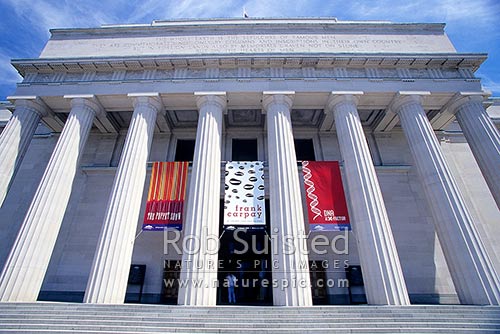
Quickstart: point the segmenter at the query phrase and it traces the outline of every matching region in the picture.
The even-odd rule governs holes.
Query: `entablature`
[[[316,129],[321,132],[335,132],[334,118],[325,108],[332,91],[315,92],[303,91],[295,91],[291,115],[293,128]],[[359,96],[358,110],[361,122],[367,131],[378,133],[389,133],[398,127],[399,119],[391,109],[391,102],[402,92],[396,91],[374,92],[368,91]],[[197,125],[198,114],[194,92],[189,93],[159,93],[163,107],[157,119],[156,132],[167,133],[179,129],[195,129]],[[263,92],[231,92],[226,92],[227,106],[227,112],[225,116],[225,128],[265,128],[265,118],[262,114],[262,106]],[[92,95],[99,103],[106,113],[104,117],[97,119],[94,124],[97,132],[108,133],[110,129],[102,124],[113,124],[113,132],[119,132],[128,127],[133,110],[132,101],[127,94]],[[448,108],[451,102],[459,95],[488,95],[484,92],[426,92],[423,96],[423,107],[432,125],[435,130],[443,130],[453,121],[454,117],[453,111]],[[60,126],[53,128],[51,124],[63,124],[71,108],[70,99],[65,96],[47,96],[39,97],[51,111],[50,116],[59,122],[50,122],[44,118],[44,123],[57,132],[61,130]],[[24,98],[22,95],[9,98],[13,101]],[[421,92],[415,91],[415,96]]]

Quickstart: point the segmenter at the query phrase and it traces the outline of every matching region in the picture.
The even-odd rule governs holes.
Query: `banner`
[[[348,212],[338,161],[302,161],[303,172],[306,195],[309,222],[311,231],[330,231],[351,230],[350,226]]]
[[[188,162],[154,162],[153,165],[147,202],[142,230],[163,230],[169,228],[173,228],[182,229],[182,215],[186,191]]]
[[[265,206],[263,162],[257,161],[249,162],[227,162],[225,168],[225,185],[224,208],[224,226],[265,226]]]

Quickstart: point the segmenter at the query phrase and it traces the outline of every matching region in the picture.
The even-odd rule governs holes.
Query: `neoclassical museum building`
[[[340,21],[334,18],[233,19],[154,21],[150,24],[108,25],[96,28],[54,29],[38,58],[11,60],[23,78],[0,112],[0,302],[65,301],[102,304],[141,303],[211,306],[227,304],[293,306],[366,303],[377,305],[442,304],[500,305],[500,105],[483,87],[475,73],[488,56],[483,53],[458,53],[445,33],[445,24]]]

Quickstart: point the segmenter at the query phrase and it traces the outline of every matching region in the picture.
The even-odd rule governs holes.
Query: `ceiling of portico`
[[[315,128],[321,131],[335,131],[333,115],[324,109],[331,94],[326,92],[295,92],[293,106],[291,113],[292,127],[300,127]],[[257,92],[227,93],[227,108],[224,118],[226,127],[265,127],[265,115],[262,110],[262,92]],[[359,116],[363,126],[374,131],[383,132],[389,131],[399,123],[395,114],[388,109],[397,92],[373,92],[360,95],[358,107]],[[164,109],[158,118],[157,131],[166,131],[178,128],[196,128],[198,117],[195,94],[189,94],[160,94]],[[115,126],[117,131],[126,129],[129,125],[133,109],[132,99],[124,95],[98,95],[97,99],[106,112],[108,121]],[[441,110],[456,93],[434,93],[424,97],[424,107],[435,129],[441,129],[454,119],[452,115]],[[41,98],[53,112],[52,117],[56,117],[64,123],[71,108],[70,99],[59,96],[51,96]],[[106,128],[101,126],[99,130]]]
[[[264,126],[265,115],[263,115],[261,109],[234,109],[228,111],[224,118],[226,127],[237,127],[244,128],[251,127],[255,128]],[[160,115],[167,123],[170,129],[175,129],[196,128],[198,120],[198,110],[167,110],[164,114]],[[325,112],[321,109],[293,109],[291,113],[291,117],[293,127],[299,127],[318,128],[323,120]],[[120,129],[126,129],[130,123],[133,111],[123,111],[121,112],[112,112],[108,113],[108,117],[112,120],[113,123],[118,125]],[[55,116],[63,122],[67,119],[67,113],[57,113]],[[363,123],[367,117],[363,111]]]

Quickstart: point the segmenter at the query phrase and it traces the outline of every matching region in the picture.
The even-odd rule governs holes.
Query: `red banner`
[[[142,230],[163,230],[167,228],[173,228],[182,229],[182,215],[186,191],[188,162],[154,162],[153,165],[147,202]]]
[[[303,169],[304,182],[308,211],[308,215],[311,231],[329,231],[350,230],[350,226],[348,212],[338,161],[303,161]]]

